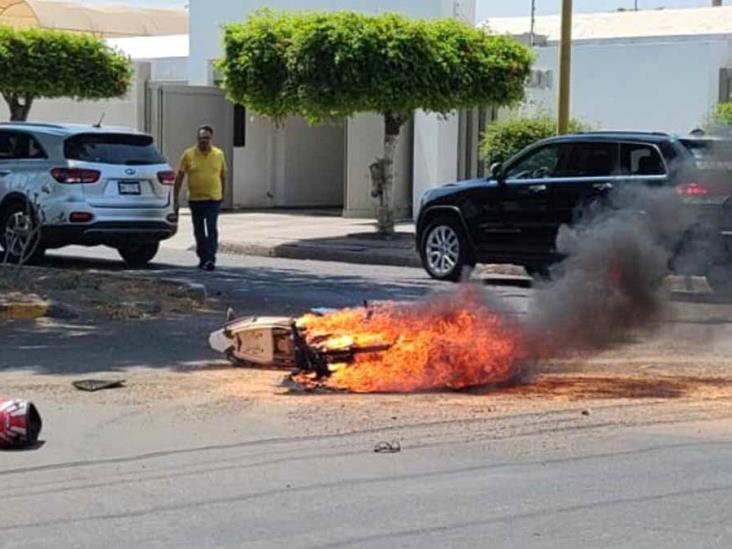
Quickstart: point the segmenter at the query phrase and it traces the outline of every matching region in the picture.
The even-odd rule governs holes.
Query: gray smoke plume
[[[556,250],[567,258],[552,269],[552,280],[539,286],[526,326],[529,340],[540,344],[537,355],[554,356],[568,352],[603,348],[621,343],[635,332],[652,330],[663,317],[668,301],[663,283],[678,241],[693,221],[674,190],[624,187],[614,192],[603,201],[582,212],[581,217],[572,227],[565,226],[560,229]]]

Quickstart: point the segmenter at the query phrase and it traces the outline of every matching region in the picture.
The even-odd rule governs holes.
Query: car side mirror
[[[498,163],[493,163],[490,168],[490,173],[492,178],[499,182],[501,181],[502,177],[503,166],[500,162]]]

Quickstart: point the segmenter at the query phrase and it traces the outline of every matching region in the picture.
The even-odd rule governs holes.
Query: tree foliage
[[[488,164],[506,161],[526,147],[540,140],[553,136],[557,134],[557,119],[548,115],[542,115],[537,117],[523,118],[513,118],[495,122],[489,126],[482,137],[480,149],[481,158]],[[574,133],[587,129],[586,125],[577,120],[571,120],[569,130]]]
[[[106,45],[103,40],[91,36],[44,29],[27,29],[17,30],[7,27],[0,27],[0,91],[11,107],[11,114],[15,120],[20,115],[25,119],[33,99],[67,97],[75,99],[98,99],[123,96],[128,91],[132,76],[132,67],[128,58],[116,52]]]
[[[502,106],[521,99],[533,56],[528,49],[508,37],[493,36],[453,19],[431,20],[414,20],[395,14],[372,16],[348,11],[327,13],[277,13],[267,10],[258,12],[243,23],[228,25],[225,31],[225,57],[221,63],[225,87],[231,99],[258,113],[278,119],[291,115],[301,115],[313,123],[361,112],[375,112],[404,121],[416,110],[442,113],[489,104]]]
[[[393,184],[396,143],[402,125],[418,110],[446,114],[457,109],[469,109],[483,105],[505,105],[521,100],[532,61],[531,51],[508,37],[493,36],[453,19],[433,20],[414,20],[395,14],[372,16],[349,11],[333,12],[279,13],[263,9],[244,22],[227,26],[225,30],[225,57],[219,64],[229,98],[255,112],[278,120],[290,115],[302,115],[312,124],[365,112],[382,114],[385,122],[384,155],[371,166],[373,197],[380,199],[377,211],[379,233],[390,233],[394,226]]]
[[[705,130],[713,134],[729,134],[732,130],[732,102],[720,102],[714,107],[709,115],[708,115],[704,125]]]

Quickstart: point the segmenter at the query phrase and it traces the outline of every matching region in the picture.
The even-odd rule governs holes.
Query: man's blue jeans
[[[215,263],[218,244],[218,230],[217,226],[218,218],[221,206],[221,201],[190,201],[189,205],[191,213],[196,243],[196,251],[201,264],[209,262]]]

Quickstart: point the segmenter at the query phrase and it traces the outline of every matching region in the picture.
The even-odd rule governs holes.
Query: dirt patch
[[[588,400],[659,399],[672,399],[698,397],[732,396],[732,378],[711,378],[680,376],[637,376],[585,374],[581,375],[548,374],[542,375],[528,383],[484,392],[484,394],[495,393],[527,399],[562,399],[572,401]]]
[[[152,318],[174,314],[189,314],[206,308],[205,300],[190,293],[183,283],[177,284],[152,278],[128,277],[92,272],[25,266],[21,268],[10,266],[0,268],[0,300],[13,300],[21,303],[40,299],[50,303],[48,316],[69,319],[78,318],[91,321],[108,320],[131,320]]]

